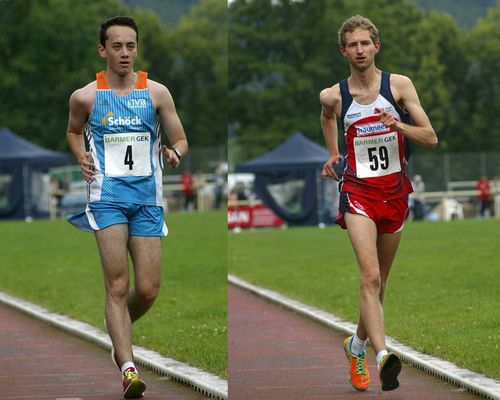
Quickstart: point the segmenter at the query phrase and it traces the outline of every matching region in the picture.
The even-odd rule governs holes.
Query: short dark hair
[[[132,28],[136,33],[136,41],[138,42],[139,38],[139,34],[137,25],[134,19],[130,17],[126,16],[117,16],[108,19],[103,22],[100,27],[99,33],[100,43],[103,46],[105,46],[105,43],[108,38],[107,33],[108,28],[112,26],[126,26]]]

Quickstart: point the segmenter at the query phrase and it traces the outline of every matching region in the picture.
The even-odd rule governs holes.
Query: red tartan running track
[[[324,326],[294,313],[235,286],[229,285],[228,295],[229,319],[229,400],[337,400],[370,399],[397,400],[477,400],[479,397],[444,382],[408,365],[404,365],[400,378],[400,389],[390,392],[381,392],[374,357],[371,350],[368,359],[372,385],[368,392],[356,392],[349,384],[347,378],[348,364],[342,348],[343,336]]]
[[[120,374],[112,364],[109,353],[100,348],[5,306],[0,304],[0,399],[5,400],[11,399],[20,400],[38,399],[42,400],[121,400],[122,396]],[[206,397],[169,379],[149,372],[143,368],[139,368],[142,379],[147,383],[148,387],[144,400],[200,400]]]

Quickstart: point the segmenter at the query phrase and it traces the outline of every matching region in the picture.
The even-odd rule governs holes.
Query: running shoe
[[[132,366],[123,372],[123,394],[125,399],[142,397],[146,388],[145,383],[140,379],[136,370]]]
[[[358,355],[357,356],[350,351],[350,345],[352,338],[352,336],[345,339],[343,345],[346,356],[350,364],[349,381],[354,388],[359,391],[365,391],[368,389],[370,382],[370,378],[367,364],[366,359],[366,351]]]
[[[382,391],[389,391],[397,389],[399,387],[398,376],[402,368],[402,364],[400,359],[396,354],[392,352],[384,356],[380,364],[379,376],[381,381]]]

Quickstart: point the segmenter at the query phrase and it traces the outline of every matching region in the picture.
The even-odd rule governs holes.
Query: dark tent
[[[334,216],[332,213],[333,199],[327,203],[325,193],[327,189],[327,182],[321,178],[320,172],[322,167],[329,157],[328,151],[323,147],[308,139],[301,133],[295,133],[293,136],[273,150],[258,158],[243,163],[236,166],[236,172],[255,173],[254,190],[260,199],[280,217],[292,225],[314,225],[320,223],[331,223]]]
[[[47,189],[48,182],[43,182],[42,175],[47,173],[50,166],[66,164],[72,160],[70,155],[46,149],[30,142],[18,136],[8,129],[3,128],[0,132],[0,219],[11,219],[31,217],[35,218],[48,216],[47,210],[40,207],[39,197],[42,191]]]

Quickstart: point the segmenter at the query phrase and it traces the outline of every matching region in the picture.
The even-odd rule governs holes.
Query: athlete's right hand
[[[328,160],[324,165],[322,169],[321,174],[323,178],[331,178],[335,180],[335,181],[339,181],[339,177],[335,171],[334,166],[342,162],[342,157],[341,155],[337,155],[335,156],[331,156]]]
[[[86,152],[83,156],[79,161],[80,167],[85,180],[87,183],[91,183],[93,181],[95,172],[95,168],[93,160],[90,152]]]

